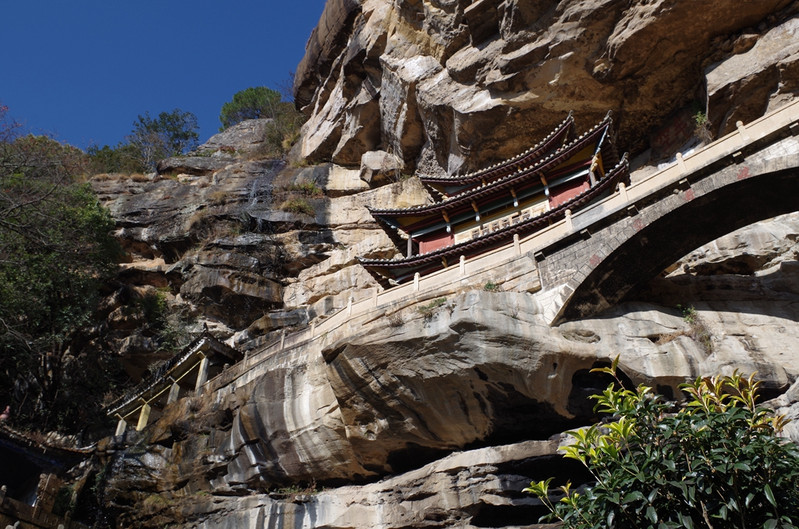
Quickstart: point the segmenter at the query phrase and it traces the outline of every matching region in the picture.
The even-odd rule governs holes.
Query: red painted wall
[[[419,244],[419,250],[420,254],[428,253],[437,249],[452,245],[454,241],[454,236],[450,233],[442,233],[440,234],[428,235],[418,240]]]
[[[580,179],[565,183],[555,188],[550,188],[550,204],[551,208],[556,207],[573,198],[589,188],[589,182],[585,180]]]

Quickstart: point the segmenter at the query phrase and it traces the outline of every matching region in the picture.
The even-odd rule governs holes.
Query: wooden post
[[[198,395],[201,393],[201,389],[202,385],[206,382],[207,378],[209,359],[204,355],[199,365],[198,373],[195,386],[195,391]]]
[[[178,400],[179,396],[180,388],[179,384],[177,382],[173,382],[169,392],[167,400],[167,404],[170,404]]]
[[[142,406],[140,413],[138,422],[136,427],[136,431],[141,431],[147,426],[151,410],[151,406],[145,402]]]

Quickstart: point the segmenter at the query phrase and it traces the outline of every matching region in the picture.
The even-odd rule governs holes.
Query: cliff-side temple
[[[398,259],[359,259],[361,263],[383,286],[408,281],[417,273],[424,275],[448,266],[461,256],[469,258],[510,243],[514,236],[528,235],[565,216],[567,210],[573,210],[612,192],[618,182],[630,179],[626,156],[620,160],[613,138],[612,121],[609,113],[600,123],[575,139],[573,118],[571,114],[537,145],[512,158],[479,171],[463,175],[443,176],[419,176],[437,202],[429,205],[398,209],[369,210],[373,217],[399,247],[405,247],[405,257]]]

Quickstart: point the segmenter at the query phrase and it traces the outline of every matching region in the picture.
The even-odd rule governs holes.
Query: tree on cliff
[[[230,102],[226,102],[222,107],[219,119],[222,124],[220,131],[228,128],[244,120],[266,118],[275,118],[281,111],[281,93],[264,86],[258,87],[251,87],[236,93]]]
[[[261,119],[266,118],[272,120],[266,128],[265,151],[259,154],[267,156],[281,155],[288,151],[299,135],[299,131],[304,121],[304,116],[296,110],[292,102],[282,100],[280,93],[264,86],[246,88],[234,94],[233,99],[223,105],[220,113],[221,131],[248,119]]]
[[[88,185],[79,183],[74,176],[84,172],[88,160],[82,151],[44,136],[19,135],[19,127],[5,119],[6,109],[0,107],[0,398],[4,404],[12,404],[16,424],[35,424],[40,427],[54,427],[54,416],[60,413],[70,393],[64,385],[69,372],[64,368],[72,353],[70,343],[76,330],[90,322],[97,304],[99,285],[114,271],[118,247],[110,234],[113,224],[107,211],[101,207]],[[76,365],[79,374],[86,371]]]
[[[147,113],[138,116],[131,133],[127,138],[129,145],[133,146],[141,164],[149,170],[153,170],[158,160],[186,153],[197,146],[199,138],[197,131],[199,127],[196,116],[190,112],[175,109],[170,112],[161,112],[157,118],[153,118]]]

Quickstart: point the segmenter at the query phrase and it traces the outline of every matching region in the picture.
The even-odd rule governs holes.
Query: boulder
[[[384,151],[368,151],[361,156],[361,166],[359,174],[360,179],[367,183],[372,187],[376,187],[388,183],[399,180],[404,166],[401,160],[395,156]]]
[[[214,135],[196,149],[195,152],[209,154],[214,158],[222,158],[237,155],[247,155],[255,152],[263,146],[271,119],[251,119],[242,121]]]

